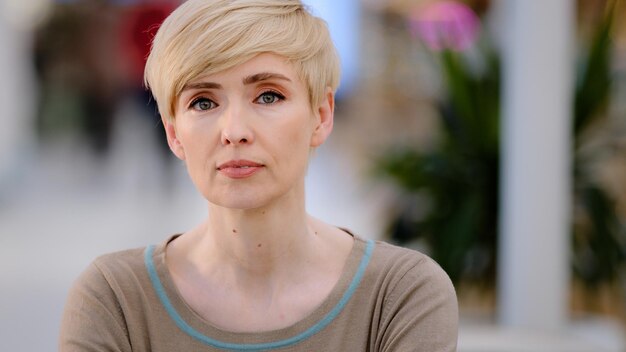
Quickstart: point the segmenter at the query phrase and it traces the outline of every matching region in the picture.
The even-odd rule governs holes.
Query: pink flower
[[[446,49],[457,51],[463,51],[470,47],[475,41],[478,35],[479,27],[480,23],[477,15],[466,5],[460,2],[447,0],[433,2],[424,6],[419,6],[412,11],[409,18],[409,28],[412,34],[424,42],[430,49],[438,51]]]

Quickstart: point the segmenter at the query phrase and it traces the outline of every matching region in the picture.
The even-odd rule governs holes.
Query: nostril
[[[249,144],[253,142],[254,138],[250,133],[243,131],[223,131],[221,137],[221,141],[222,145],[234,145]]]
[[[249,142],[248,138],[233,139],[231,138],[225,138],[223,139],[223,143],[224,145],[237,144],[245,144],[249,143]]]

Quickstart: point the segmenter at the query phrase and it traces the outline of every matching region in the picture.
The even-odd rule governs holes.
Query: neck
[[[234,210],[210,204],[207,220],[198,232],[199,238],[194,257],[199,260],[207,260],[213,263],[221,263],[222,267],[228,267],[240,277],[267,282],[269,278],[283,276],[293,272],[311,256],[316,239],[314,226],[305,211],[303,197],[291,197],[294,199],[283,199],[263,208],[243,210]]]
[[[250,266],[256,270],[276,264],[295,252],[306,243],[312,232],[309,226],[306,213],[289,209],[284,209],[280,211],[276,209],[260,209],[249,211],[234,212],[227,210],[211,207],[204,237],[208,240],[213,248],[218,251],[222,260],[235,260],[238,265]]]
[[[210,292],[219,297],[235,295],[234,301],[273,306],[274,302],[291,300],[286,296],[289,292],[303,298],[303,292],[322,290],[325,297],[337,281],[352,247],[352,238],[339,229],[307,216],[304,207],[304,196],[274,202],[270,206],[248,210],[235,210],[210,204],[207,220],[195,229],[169,244],[167,248],[168,266],[178,286],[196,292]]]

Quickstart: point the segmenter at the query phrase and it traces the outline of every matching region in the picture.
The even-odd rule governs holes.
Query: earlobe
[[[183,146],[178,138],[174,122],[170,121],[166,118],[162,118],[162,122],[165,129],[168,144],[171,150],[175,156],[182,160],[185,160],[185,155]]]
[[[327,90],[325,97],[316,111],[317,117],[317,123],[311,139],[311,147],[317,147],[324,143],[332,131],[334,120],[334,94],[330,86]]]

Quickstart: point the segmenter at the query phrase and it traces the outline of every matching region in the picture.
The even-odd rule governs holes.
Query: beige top
[[[412,351],[439,352],[456,350],[458,313],[455,291],[448,277],[434,261],[418,252],[384,243],[365,240],[355,236],[355,241],[340,279],[327,298],[308,317],[284,329],[259,333],[237,333],[220,330],[199,317],[183,300],[176,289],[165,262],[165,248],[172,238],[157,246],[119,252],[102,256],[95,260],[77,280],[70,292],[63,316],[59,345],[60,352],[81,351],[145,351],[160,352],[183,351],[384,351],[391,352]]]

